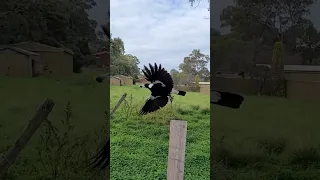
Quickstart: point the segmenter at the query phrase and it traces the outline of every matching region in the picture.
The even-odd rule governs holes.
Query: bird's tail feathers
[[[216,104],[218,105],[227,107],[236,109],[240,108],[241,105],[244,99],[241,95],[236,94],[227,92],[223,92],[219,91],[211,90],[210,98],[211,103]]]
[[[185,91],[181,91],[174,89],[172,89],[172,93],[175,94],[183,96],[187,95],[186,94],[186,92]]]

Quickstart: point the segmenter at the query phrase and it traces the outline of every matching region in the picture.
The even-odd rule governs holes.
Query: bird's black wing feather
[[[107,26],[101,25],[103,26],[101,26],[103,31],[108,38],[109,39],[111,39],[110,30],[107,29]]]
[[[144,74],[147,80],[151,82],[160,81],[164,84],[165,84],[167,88],[171,91],[171,90],[173,87],[173,81],[171,75],[160,65],[158,66],[155,62],[155,64],[153,67],[150,63],[149,66],[149,68],[145,66],[144,65],[144,69],[142,71]]]
[[[153,99],[149,98],[146,102],[145,104],[142,108],[139,114],[141,115],[145,115],[145,114],[153,112],[165,106],[168,102],[168,97],[166,96],[162,97],[164,96],[158,96],[157,98]]]
[[[90,164],[93,165],[93,168],[98,168],[99,166],[101,170],[106,168],[110,163],[110,140],[109,138],[103,147],[93,158],[93,162]]]

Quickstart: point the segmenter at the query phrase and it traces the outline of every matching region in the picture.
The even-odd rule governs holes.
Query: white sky
[[[138,57],[140,61],[140,68],[149,63],[156,63],[161,64],[165,69],[169,71],[174,68],[178,70],[179,64],[183,62],[183,58],[189,55],[193,49],[200,49],[201,52],[208,55],[210,54],[210,20],[204,18],[210,16],[210,12],[207,10],[208,4],[206,0],[199,4],[197,8],[191,8],[187,0],[111,0],[110,5],[111,19],[111,32],[113,37],[120,37],[124,42],[126,53],[134,55]]]

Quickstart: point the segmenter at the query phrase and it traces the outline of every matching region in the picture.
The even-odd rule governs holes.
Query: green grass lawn
[[[26,180],[41,179],[103,179],[104,174],[90,171],[87,166],[89,159],[105,139],[105,128],[103,127],[106,123],[104,111],[108,108],[109,96],[107,84],[96,84],[93,74],[86,73],[67,78],[18,78],[0,77],[0,153],[4,152],[12,145],[32,116],[37,108],[47,97],[52,99],[56,103],[52,112],[49,116],[49,122],[44,123],[30,141],[28,145],[22,152],[16,162],[9,171],[7,179],[22,179]],[[186,97],[175,97],[174,104],[142,118],[137,116],[137,112],[142,106],[149,94],[148,90],[135,86],[131,87],[111,87],[111,110],[123,93],[127,93],[126,103],[122,104],[111,121],[111,179],[166,179],[169,130],[169,119],[182,119],[188,121],[187,143],[185,169],[185,179],[209,179],[209,134],[210,120],[209,97],[198,93],[188,93]]]
[[[268,97],[253,97],[247,96],[241,109],[237,110],[232,110],[216,106],[212,108],[212,139],[213,171],[214,179],[257,180],[269,180],[274,179],[289,180],[313,180],[320,179],[320,137],[319,104],[310,104],[291,101],[284,99]]]
[[[169,120],[180,119],[186,120],[188,124],[186,156],[185,165],[185,179],[204,179],[209,179],[209,175],[210,171],[209,167],[210,139],[210,119],[209,96],[196,93],[187,93],[186,97],[176,96],[172,106],[169,105],[158,111],[141,118],[137,114],[146,99],[150,94],[149,90],[136,87],[111,87],[111,108],[121,96],[125,91],[128,95],[127,99],[128,103],[123,105],[121,110],[117,111],[111,122],[111,150],[112,154],[111,163],[111,179],[166,179],[169,136]]]

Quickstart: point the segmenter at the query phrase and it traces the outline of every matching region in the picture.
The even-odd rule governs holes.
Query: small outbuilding
[[[116,76],[111,76],[110,79],[110,85],[121,86],[125,85],[128,86],[132,86],[133,84],[133,78],[128,76],[120,75],[114,75]]]
[[[43,72],[43,67],[44,65],[42,59],[41,59],[39,54],[29,51],[15,47],[9,46],[1,46],[0,49],[0,75],[3,76],[25,77],[34,77],[42,74]]]
[[[70,49],[64,48],[59,48],[39,43],[31,41],[9,45],[11,46],[26,50],[40,55],[40,57],[44,63],[44,70],[46,74],[57,76],[62,76],[69,75],[73,74],[73,59],[74,53]]]
[[[106,51],[101,51],[103,52],[99,52],[92,55],[96,58],[95,60],[95,64],[100,67],[110,66],[110,56],[108,52]]]

